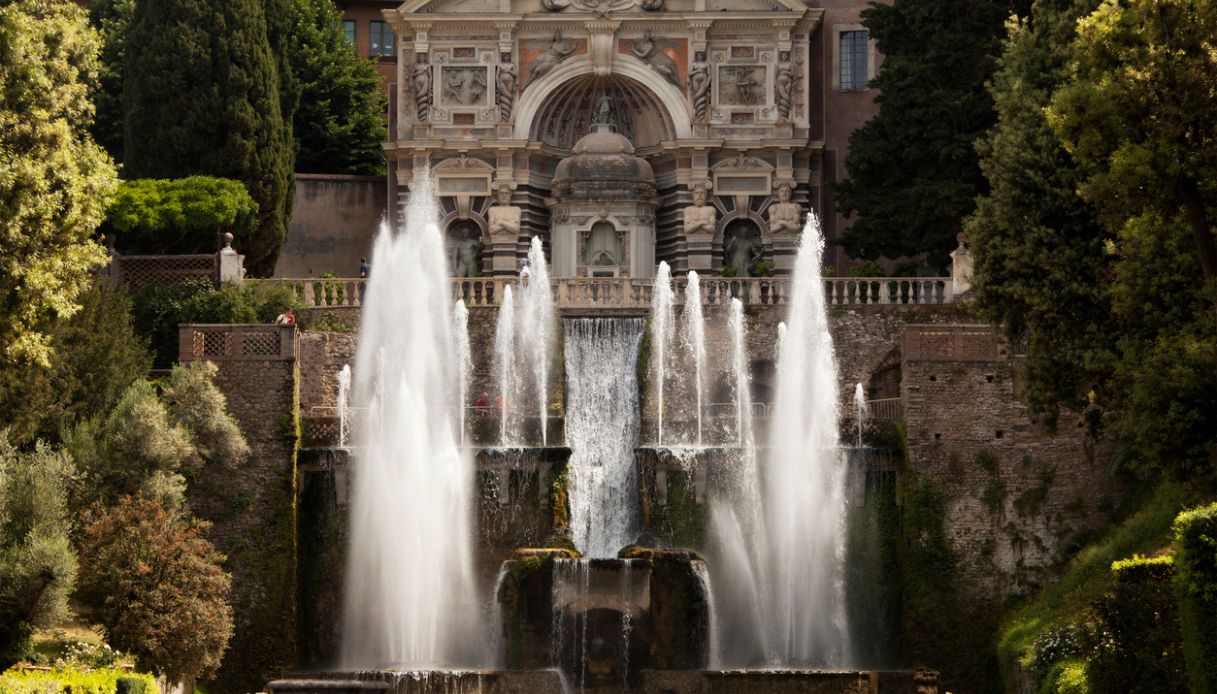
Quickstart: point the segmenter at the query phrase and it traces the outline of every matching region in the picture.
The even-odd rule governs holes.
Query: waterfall
[[[431,181],[421,177],[413,187],[404,230],[397,234],[384,224],[374,243],[372,258],[377,271],[368,280],[360,331],[353,392],[358,406],[348,554],[341,656],[344,667],[442,669],[484,665],[481,644],[484,639],[474,581],[472,542],[473,462],[454,439],[453,390],[457,369],[445,253]]]
[[[571,450],[570,465],[571,489],[570,495],[572,539],[585,556],[595,558],[614,557],[620,548],[636,540],[639,527],[638,493],[634,454],[639,434],[639,405],[636,375],[636,364],[642,329],[641,319],[569,319],[565,321],[565,358],[568,400],[567,404],[566,437]]]
[[[516,445],[518,436],[511,413],[514,402],[517,378],[516,374],[515,325],[515,315],[512,288],[508,285],[504,290],[504,294],[497,315],[494,349],[494,371],[497,377],[499,389],[497,404],[500,420],[500,446]]]
[[[517,394],[518,398],[535,398],[537,403],[541,440],[541,445],[547,445],[548,396],[547,398],[549,362],[554,340],[555,312],[548,270],[540,238],[533,236],[528,254],[530,277],[521,289],[520,313],[517,328],[517,338],[524,367],[518,369],[527,374],[531,381],[531,392]]]
[[[337,396],[337,406],[339,422],[339,433],[338,442],[339,448],[347,448],[349,444],[349,399],[351,383],[351,372],[349,364],[344,364],[343,368],[337,374],[338,389]]]
[[[674,333],[674,299],[669,266],[666,262],[659,262],[652,299],[651,316],[651,377],[656,407],[657,444],[662,445],[664,436],[664,419],[667,409],[665,401],[665,382]]]
[[[849,663],[851,652],[845,609],[844,562],[846,460],[839,446],[836,364],[825,308],[824,287],[820,274],[823,240],[815,215],[809,215],[797,257],[787,321],[779,326],[777,356],[777,397],[761,476],[756,445],[745,445],[718,492],[711,497],[708,545],[718,631],[716,661],[721,667],[840,667]],[[733,304],[732,331],[742,332],[742,310],[737,320]],[[737,367],[737,390],[747,390],[746,380],[741,383]]]
[[[689,271],[684,308],[682,312],[682,319],[686,348],[692,359],[694,368],[694,387],[696,391],[696,419],[697,425],[696,444],[700,447],[702,443],[702,426],[706,371],[706,355],[704,318],[700,295],[699,277],[697,271]]]
[[[861,448],[863,444],[863,432],[864,424],[868,414],[868,408],[863,384],[859,382],[855,385],[854,400],[856,427],[856,446]]]
[[[459,442],[463,447],[466,442],[466,415],[468,411],[469,399],[468,394],[472,370],[472,361],[468,330],[468,311],[463,300],[457,299],[453,308],[453,332],[456,343],[457,375],[457,403]]]

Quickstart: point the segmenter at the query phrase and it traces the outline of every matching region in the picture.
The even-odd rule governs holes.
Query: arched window
[[[614,274],[621,261],[621,252],[620,243],[616,229],[611,223],[604,221],[594,223],[589,234],[585,254],[585,263],[588,267],[588,272],[590,276]],[[603,272],[602,269],[612,272]]]

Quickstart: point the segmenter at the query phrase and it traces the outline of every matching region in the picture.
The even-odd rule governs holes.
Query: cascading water
[[[654,397],[656,409],[657,444],[662,445],[664,437],[664,417],[667,410],[665,399],[665,384],[668,363],[671,359],[671,347],[675,326],[674,299],[669,266],[666,262],[660,262],[655,280],[651,311],[651,369]]]
[[[456,344],[457,370],[457,403],[459,442],[464,447],[466,438],[466,414],[468,410],[468,394],[472,369],[472,360],[468,332],[468,311],[463,301],[458,299],[455,303],[453,309],[453,333]]]
[[[703,411],[706,375],[706,354],[704,318],[700,295],[700,285],[698,273],[694,271],[689,271],[682,319],[685,344],[694,366],[694,380],[696,411],[696,443],[700,448],[703,440],[702,431]]]
[[[372,257],[377,270],[369,279],[362,317],[354,392],[358,406],[348,558],[341,653],[344,666],[356,668],[444,669],[482,665],[482,636],[472,560],[472,460],[458,447],[453,422],[453,387],[457,369],[443,240],[437,224],[438,212],[430,181],[423,178],[413,186],[405,230],[397,234],[384,225],[375,241]],[[401,288],[409,287],[408,300],[402,301]]]
[[[547,418],[549,362],[554,340],[555,314],[548,269],[540,238],[534,236],[531,241],[529,259],[530,276],[520,293],[520,312],[517,328],[517,339],[525,367],[519,370],[527,373],[531,381],[531,392],[517,394],[518,399],[526,396],[537,400],[541,442],[542,446],[547,444]]]
[[[497,317],[494,347],[494,371],[497,377],[499,392],[497,398],[500,420],[500,445],[509,446],[517,444],[516,418],[512,415],[513,401],[517,387],[515,337],[515,314],[512,287],[504,287],[504,293]]]
[[[786,330],[779,329],[777,377],[778,389],[763,467],[746,447],[730,480],[711,501],[709,551],[719,629],[717,663],[723,667],[841,667],[851,659],[850,635],[845,612],[844,571],[846,491],[846,461],[839,446],[836,368],[820,271],[824,243],[815,215],[809,215],[797,257]]]
[[[855,409],[856,433],[856,446],[861,448],[863,444],[863,432],[865,421],[868,415],[868,408],[863,383],[856,383],[853,402]]]
[[[339,448],[347,448],[349,444],[349,399],[351,383],[351,372],[349,364],[344,364],[343,368],[337,374],[338,389],[337,396],[337,406],[339,421]]]
[[[565,321],[565,360],[568,396],[566,426],[566,438],[571,449],[570,466],[571,488],[570,496],[572,539],[585,556],[593,558],[614,557],[620,548],[636,540],[639,527],[638,486],[633,453],[639,437],[639,407],[636,376],[636,364],[642,331],[641,319],[598,319],[569,319]]]

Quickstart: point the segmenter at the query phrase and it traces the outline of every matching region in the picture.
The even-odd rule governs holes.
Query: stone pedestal
[[[696,271],[704,276],[713,270],[713,234],[705,233],[685,234],[687,254],[687,269]]]

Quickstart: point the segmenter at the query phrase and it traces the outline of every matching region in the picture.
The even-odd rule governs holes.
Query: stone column
[[[961,239],[959,247],[950,253],[952,260],[951,284],[953,297],[960,297],[972,289],[973,260],[969,250]]]

